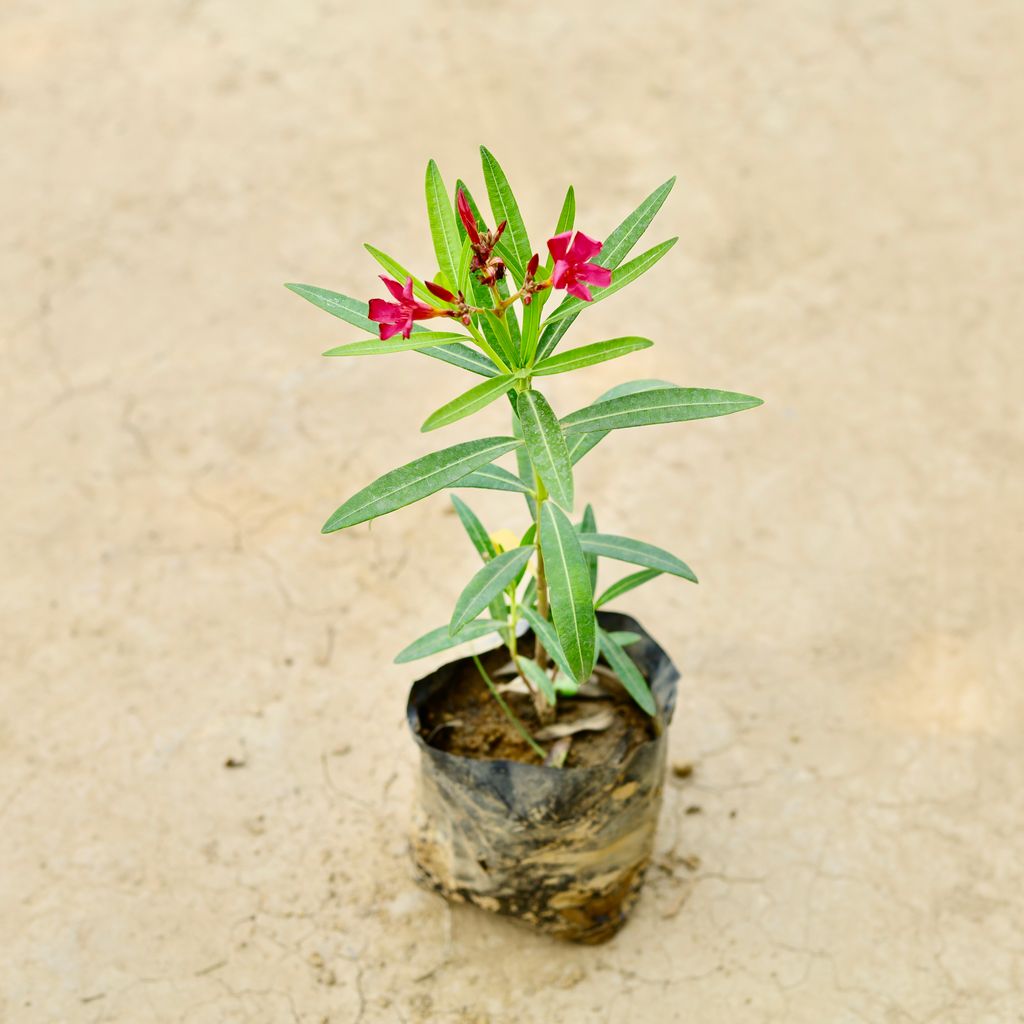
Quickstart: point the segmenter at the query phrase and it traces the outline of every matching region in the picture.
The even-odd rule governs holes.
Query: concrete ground
[[[0,1018],[5,1022],[297,1022],[951,1024],[1024,1021],[1024,696],[1022,664],[1024,209],[1024,10],[1013,2],[722,3],[507,7],[451,2],[372,4],[7,0],[0,10],[0,344],[4,499],[0,511]],[[378,474],[441,444],[417,433],[423,416],[469,383],[458,370],[414,355],[340,363],[318,353],[360,334],[286,293],[282,281],[307,281],[366,297],[381,293],[364,240],[430,271],[421,177],[428,156],[480,188],[476,144],[494,148],[516,186],[536,241],[547,237],[567,182],[577,185],[579,225],[600,237],[669,174],[680,181],[649,241],[679,234],[682,242],[650,276],[576,323],[576,342],[636,332],[658,343],[625,361],[550,380],[549,396],[565,413],[624,378],[653,376],[763,395],[764,408],[723,420],[620,433],[581,463],[578,486],[605,526],[669,546],[698,570],[701,587],[660,580],[623,602],[674,655],[684,675],[671,758],[695,765],[692,778],[670,781],[654,869],[633,923],[604,948],[564,947],[413,887],[404,840],[417,764],[403,721],[404,693],[419,668],[389,661],[409,639],[443,621],[475,558],[442,497],[345,534],[321,538],[318,527],[339,502]],[[491,494],[474,502],[492,528],[524,525],[520,503]],[[501,405],[446,431],[449,442],[506,429]]]

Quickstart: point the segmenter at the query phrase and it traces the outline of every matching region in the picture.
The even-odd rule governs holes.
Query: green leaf
[[[480,148],[484,176],[495,225],[507,220],[507,226],[497,249],[518,282],[522,283],[524,270],[532,255],[532,250],[521,213],[504,172],[494,157],[484,146]]]
[[[593,262],[612,270],[618,266],[642,235],[664,203],[675,182],[674,176],[664,183],[643,201],[605,240],[601,251]],[[566,317],[552,323],[542,332],[537,353],[542,359],[552,352],[580,312],[578,308]],[[571,297],[566,297],[562,305],[571,301]]]
[[[584,433],[575,433],[567,435],[567,443],[571,460],[574,465],[604,438],[611,432],[609,430]],[[647,379],[623,383],[610,389],[598,398],[597,402],[605,401],[617,397],[665,387],[676,387],[669,382]]]
[[[509,323],[503,318],[499,318],[488,309],[479,320],[479,325],[487,340],[509,367],[516,367],[519,361],[518,354],[518,347],[511,337],[508,329]],[[488,295],[487,303],[492,300]]]
[[[565,301],[547,318],[546,326],[577,313],[585,306],[590,307],[622,289],[652,268],[677,242],[678,238],[674,237],[654,247],[618,269],[614,272],[612,280],[607,288],[593,288],[593,300],[589,302],[572,296]]]
[[[645,569],[620,579],[608,587],[595,601],[595,608],[599,608],[625,593],[661,575],[661,570],[651,569]]]
[[[479,519],[466,503],[457,496],[452,494],[451,499],[454,507],[466,532],[478,553],[486,561],[497,556],[497,551],[487,531]]]
[[[336,292],[314,286],[298,284],[286,284],[287,288],[323,310],[355,326],[372,333],[376,333],[379,325],[369,320],[367,303]],[[466,345],[454,343],[449,345],[417,350],[423,354],[441,360],[486,377],[494,377],[498,370],[487,356]],[[413,333],[426,332],[418,325],[413,326]]]
[[[616,358],[633,352],[651,347],[654,343],[642,337],[627,336],[581,346],[543,360],[534,366],[530,372],[534,375],[548,375],[568,372]]]
[[[519,611],[528,623],[548,654],[562,673],[569,678],[575,678],[575,673],[569,663],[563,651],[554,627],[550,621],[540,616],[539,612],[532,606],[528,604],[519,606]]]
[[[398,664],[413,661],[451,648],[494,632],[499,632],[506,625],[498,620],[480,619],[469,623],[454,635],[450,633],[447,625],[439,627],[428,632],[403,649],[393,660]]]
[[[646,680],[630,657],[608,632],[600,628],[598,629],[601,651],[631,697],[646,713],[652,716],[657,713],[657,707]]]
[[[677,387],[671,382],[658,379],[642,379],[624,382],[614,386],[605,392],[594,401],[598,402],[608,401],[612,399],[659,389]]]
[[[593,666],[596,646],[593,601],[589,571],[576,530],[564,512],[550,501],[545,501],[541,509],[541,546],[549,590],[552,615],[562,650],[571,669],[570,676],[580,682],[589,677]]]
[[[592,554],[619,560],[657,570],[698,583],[697,578],[689,567],[677,557],[662,549],[648,543],[616,535],[595,533],[580,535],[580,544],[585,552]]]
[[[425,284],[414,276],[404,267],[387,254],[368,243],[364,243],[364,247],[389,274],[403,286],[408,278],[412,278],[414,293],[427,304],[435,308],[450,308],[451,304],[444,302],[434,295],[426,288]]]
[[[525,483],[516,475],[497,465],[488,465],[454,482],[450,486],[454,488],[471,488],[496,490],[528,494],[532,494],[532,488]]]
[[[430,160],[427,166],[425,186],[429,224],[434,247],[440,269],[453,284],[458,281],[458,270],[462,246],[456,225],[455,213],[447,194],[435,160]]]
[[[539,392],[529,389],[520,393],[518,401],[518,413],[527,450],[537,474],[554,500],[566,509],[571,511],[574,493],[571,463],[565,438],[554,414],[544,397]]]
[[[520,656],[516,659],[523,673],[536,689],[542,693],[549,705],[554,706],[556,702],[556,693],[552,682],[545,671],[532,659]]]
[[[468,290],[469,271],[473,254],[471,244],[467,234],[463,239],[457,271],[457,290],[461,291],[465,294]]]
[[[722,416],[762,405],[761,399],[742,394],[712,389],[672,387],[648,391],[599,402],[570,414],[560,422],[566,434],[599,430],[617,429]]]
[[[426,497],[519,446],[523,442],[511,437],[489,437],[458,444],[424,456],[384,475],[352,496],[334,512],[323,528],[324,533],[334,532],[386,514]]]
[[[653,220],[671,191],[676,179],[674,175],[652,192],[605,240],[601,252],[594,260],[600,265],[612,269],[620,265]]]
[[[609,636],[618,644],[622,647],[631,645],[641,640],[642,636],[636,632],[626,631],[610,631]]]
[[[514,378],[510,375],[503,375],[485,381],[473,387],[433,412],[422,425],[421,431],[427,432],[449,425],[482,409],[501,396],[513,386]]]
[[[452,495],[452,501],[457,513],[470,539],[483,561],[486,562],[497,556],[498,552],[484,526],[468,506],[456,496]],[[508,621],[508,606],[504,594],[499,594],[488,604],[488,610],[492,619]],[[501,635],[506,638],[507,629],[503,629]]]
[[[324,356],[338,357],[394,354],[407,351],[417,351],[427,348],[461,343],[467,340],[466,335],[457,333],[437,332],[424,331],[412,334],[408,340],[397,335],[385,341],[379,338],[372,338],[345,344],[325,351]]]
[[[532,546],[516,548],[498,555],[486,563],[472,578],[457,600],[449,627],[453,634],[487,607],[495,597],[499,596],[520,570],[529,560],[535,550]]]
[[[579,526],[580,534],[597,534],[597,529],[596,519],[592,505],[588,503]],[[592,592],[595,592],[598,572],[598,559],[596,555],[587,554],[586,559],[590,572],[591,586]]]
[[[479,375],[487,377],[497,376],[499,372],[494,363],[483,353],[466,345],[456,343],[439,347],[417,350],[421,353],[470,371]]]
[[[360,300],[316,286],[288,282],[285,287],[328,313],[370,333],[378,333],[378,324],[368,319],[368,304]]]

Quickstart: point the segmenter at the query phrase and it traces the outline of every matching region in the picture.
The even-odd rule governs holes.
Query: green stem
[[[541,512],[543,504],[547,497],[547,490],[535,472],[536,501],[535,538],[537,566],[536,574],[537,594],[536,592],[537,612],[542,618],[547,619],[549,614],[548,595],[543,556],[541,545]],[[540,637],[536,636],[535,659],[542,670],[546,669],[548,656]]]
[[[503,373],[507,374],[512,373],[510,369],[489,344],[478,329],[470,323],[467,328],[473,336],[478,345]]]
[[[491,694],[498,703],[504,713],[515,729],[535,753],[544,760],[548,753],[531,736],[521,721],[514,713],[498,691],[482,664],[478,656],[474,654],[473,659]]]

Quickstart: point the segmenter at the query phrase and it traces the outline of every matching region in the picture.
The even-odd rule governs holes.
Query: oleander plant
[[[642,540],[601,532],[590,504],[575,518],[574,465],[616,430],[726,415],[760,405],[760,399],[723,390],[677,386],[662,380],[632,380],[613,387],[590,405],[558,415],[540,389],[546,376],[581,370],[652,346],[650,339],[628,335],[558,349],[570,328],[587,309],[633,284],[673,249],[674,237],[628,259],[674,186],[671,178],[655,190],[601,242],[576,226],[576,197],[569,186],[551,237],[535,249],[506,176],[491,152],[480,148],[490,216],[485,215],[462,180],[449,192],[433,159],[426,169],[426,207],[437,266],[420,278],[371,244],[365,248],[386,272],[380,276],[389,297],[363,301],[319,287],[291,283],[287,287],[325,311],[375,336],[334,347],[324,354],[331,357],[382,356],[412,352],[449,363],[479,380],[428,414],[420,430],[436,432],[503,400],[510,406],[511,431],[446,446],[384,474],[343,502],[324,524],[323,533],[341,531],[395,511],[444,489],[504,491],[524,502],[530,524],[520,536],[489,532],[464,500],[452,493],[454,508],[482,562],[457,599],[448,621],[410,643],[395,659],[405,663],[493,634],[501,639],[542,723],[556,718],[560,702],[573,699],[602,656],[636,704],[651,716],[656,710],[647,682],[627,652],[636,635],[603,630],[595,610],[662,574],[697,583],[689,566],[675,555]],[[479,673],[513,726],[540,757],[549,755],[510,708],[478,659]],[[597,587],[599,558],[627,563],[635,569],[603,590]],[[507,468],[497,463],[504,456],[515,461]]]

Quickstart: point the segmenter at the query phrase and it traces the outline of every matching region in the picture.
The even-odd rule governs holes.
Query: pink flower
[[[581,231],[577,231],[570,247],[571,230],[548,239],[548,248],[554,260],[552,283],[555,289],[566,289],[569,294],[588,302],[594,300],[587,284],[605,288],[611,283],[612,271],[589,261],[601,251],[603,243],[589,237]]]
[[[382,274],[381,279],[396,302],[391,302],[381,299],[371,299],[369,303],[369,319],[378,323],[381,340],[386,340],[400,332],[403,338],[409,339],[414,321],[444,315],[442,311],[437,310],[415,299],[412,294],[413,285],[412,278],[408,278],[404,286]]]

